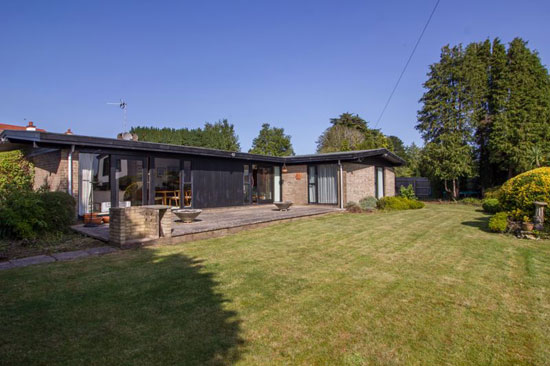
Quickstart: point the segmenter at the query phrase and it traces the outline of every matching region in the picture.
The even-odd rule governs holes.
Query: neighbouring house
[[[108,213],[110,207],[122,207],[157,204],[194,208],[226,207],[269,203],[288,200],[300,205],[311,204],[333,205],[343,207],[347,201],[357,201],[367,196],[382,197],[395,195],[395,174],[393,168],[405,164],[402,159],[386,149],[380,149],[282,157],[276,157],[204,148],[127,140],[75,135],[69,132],[62,134],[39,131],[5,130],[0,135],[0,151],[25,149],[27,158],[35,164],[35,188],[46,185],[51,190],[65,191],[74,196],[78,203],[79,216],[91,212]]]
[[[11,130],[28,131],[32,131],[47,132],[43,129],[37,128],[32,121],[29,121],[27,125],[28,126],[23,126],[7,124],[0,123],[0,133],[4,130]]]

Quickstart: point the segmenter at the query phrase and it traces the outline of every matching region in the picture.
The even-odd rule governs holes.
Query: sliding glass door
[[[146,184],[147,158],[131,157],[111,156],[115,163],[111,170],[114,174],[115,178],[113,181],[114,189],[111,193],[116,203],[117,201],[119,207],[141,206],[147,202],[147,188]]]
[[[338,166],[335,164],[323,164],[321,165],[317,165],[309,166],[308,171],[308,191],[309,203],[328,204],[338,204]]]

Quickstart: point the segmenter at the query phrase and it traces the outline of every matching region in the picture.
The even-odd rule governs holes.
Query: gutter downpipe
[[[73,190],[72,191],[73,176],[72,155],[75,150],[75,145],[71,145],[71,149],[69,150],[68,157],[68,186],[67,193],[72,196]]]
[[[340,209],[342,209],[344,208],[343,195],[343,168],[340,160],[338,160],[338,164],[340,173]]]

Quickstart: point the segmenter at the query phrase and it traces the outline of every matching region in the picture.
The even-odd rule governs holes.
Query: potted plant
[[[525,231],[532,231],[534,228],[534,223],[529,220],[531,219],[527,216],[525,216],[523,217],[522,230]]]

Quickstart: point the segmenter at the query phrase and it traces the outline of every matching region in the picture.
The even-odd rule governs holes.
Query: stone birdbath
[[[537,230],[543,230],[544,228],[544,208],[549,205],[545,202],[534,202],[535,208],[534,224],[535,224],[534,228]]]
[[[203,210],[197,209],[179,209],[172,211],[183,223],[193,223],[196,218],[202,211]]]
[[[281,211],[288,211],[290,207],[291,205],[292,207],[293,202],[289,201],[285,201],[283,202],[274,202],[274,204],[280,212]]]

